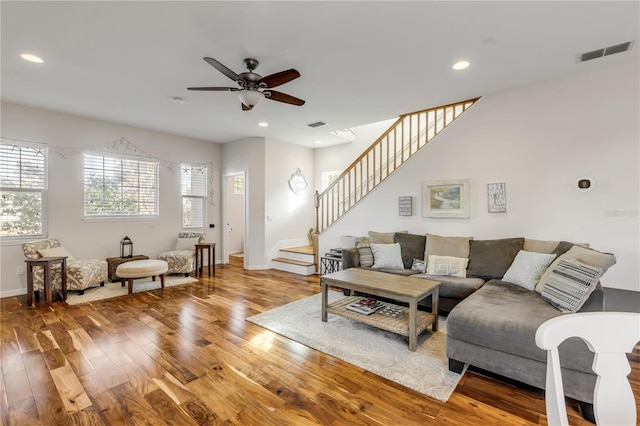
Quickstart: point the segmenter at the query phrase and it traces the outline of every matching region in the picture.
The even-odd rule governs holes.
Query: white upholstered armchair
[[[57,239],[45,239],[30,242],[23,244],[22,247],[24,254],[27,259],[37,259],[44,257],[67,256],[66,267],[67,277],[67,290],[74,290],[79,291],[81,295],[85,289],[99,285],[103,285],[107,277],[107,273],[108,269],[106,260],[94,259],[77,259],[67,252]],[[33,273],[33,285],[34,291],[41,291],[44,287],[44,268],[40,267],[35,267]],[[60,265],[54,265],[51,272],[51,281],[53,289],[61,289],[61,270]]]
[[[205,233],[189,232],[179,232],[174,250],[162,253],[157,256],[158,259],[166,261],[168,265],[168,274],[175,273],[181,273],[187,276],[195,269],[195,244],[205,241]]]

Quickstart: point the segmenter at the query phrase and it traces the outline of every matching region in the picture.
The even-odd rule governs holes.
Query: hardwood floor
[[[48,425],[52,424],[105,425],[162,424],[183,425],[224,424],[261,425],[406,425],[413,424],[460,425],[529,425],[546,424],[543,392],[523,385],[506,384],[472,371],[466,373],[448,403],[442,403],[334,358],[301,345],[245,321],[247,317],[320,292],[318,276],[304,277],[278,271],[246,271],[231,265],[216,267],[216,276],[194,283],[82,305],[69,306],[61,301],[26,310],[26,296],[0,299],[0,425]],[[630,378],[640,408],[640,345],[631,357],[633,371]],[[579,415],[577,403],[568,401],[571,425],[587,425]]]

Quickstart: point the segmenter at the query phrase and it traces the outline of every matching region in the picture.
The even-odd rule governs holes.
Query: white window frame
[[[208,221],[208,214],[207,207],[209,199],[208,194],[208,190],[209,168],[207,164],[181,163],[180,171],[181,183],[182,229],[191,230],[205,229]],[[185,208],[186,202],[191,200],[199,201],[202,207],[201,217],[202,219],[202,223],[195,226],[190,226],[190,223],[186,223],[185,218],[186,213]],[[190,185],[188,190],[186,190],[185,185],[185,179],[186,175],[191,173],[195,169],[201,171],[204,175],[203,187],[198,189],[197,193],[194,194]]]
[[[12,162],[8,155],[0,155],[0,174],[6,175],[6,179],[0,179],[0,193],[10,192],[18,194],[31,193],[36,193],[40,194],[41,203],[40,218],[40,232],[32,234],[2,235],[0,239],[3,245],[13,245],[36,239],[46,238],[48,234],[47,205],[48,195],[48,149],[47,145],[21,141],[15,141],[7,139],[1,139],[0,143],[2,151],[7,150],[7,154],[18,150],[19,159],[17,163],[14,161],[12,165],[18,176],[14,175],[13,179],[18,181],[12,184],[8,181],[9,177],[7,172],[11,169],[10,165]],[[42,158],[38,165],[42,168],[42,172],[38,174],[38,179],[42,182],[30,185],[24,173],[25,171],[24,164],[27,161],[22,159],[22,150],[34,152],[33,156]],[[3,224],[7,218],[1,215],[4,213],[4,200],[0,200],[0,220]]]
[[[135,156],[131,156],[114,153],[85,152],[83,158],[83,186],[84,190],[83,213],[83,217],[85,221],[118,221],[141,220],[156,220],[159,216],[159,163],[157,160]],[[136,163],[138,167],[143,166],[149,166],[153,167],[153,172],[151,176],[152,182],[152,186],[142,186],[140,183],[140,174],[137,175],[138,180],[137,185],[128,185],[128,187],[138,191],[138,196],[137,201],[140,202],[140,191],[144,189],[153,189],[153,194],[152,211],[148,213],[141,212],[139,203],[135,212],[128,214],[122,210],[120,212],[101,214],[87,214],[87,204],[92,201],[87,199],[87,174],[89,170],[97,170],[98,175],[101,171],[104,175],[110,169],[103,168],[100,169],[88,168],[87,159],[90,157],[102,158],[103,166],[105,161],[126,161]],[[120,184],[124,180],[124,176],[120,176]],[[117,173],[117,168],[111,170]],[[122,192],[122,186],[118,189]]]

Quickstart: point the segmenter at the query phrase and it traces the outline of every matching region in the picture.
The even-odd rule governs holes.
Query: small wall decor
[[[581,192],[586,192],[591,191],[594,187],[595,183],[593,179],[588,177],[582,177],[584,178],[580,178],[577,182],[576,188]]]
[[[299,195],[305,191],[308,185],[306,178],[302,173],[299,167],[291,176],[288,182],[290,188],[294,193]]]
[[[488,213],[506,213],[506,183],[487,183],[488,205]]]
[[[469,218],[469,179],[462,179],[460,180],[444,180],[425,182],[422,183],[422,195],[423,199],[422,212],[422,217],[443,218]]]
[[[410,196],[400,196],[399,199],[399,215],[402,216],[412,216],[413,211],[412,208],[412,197]]]

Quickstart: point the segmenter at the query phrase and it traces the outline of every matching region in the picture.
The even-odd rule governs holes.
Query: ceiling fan
[[[188,90],[201,91],[226,91],[239,92],[238,96],[242,104],[242,110],[250,110],[257,105],[264,99],[268,99],[298,106],[302,106],[305,101],[287,94],[270,89],[286,83],[300,77],[300,73],[296,69],[291,69],[283,71],[264,77],[252,71],[258,67],[259,63],[256,59],[250,58],[244,59],[244,63],[249,72],[237,74],[213,58],[205,57],[204,60],[223,74],[236,82],[241,87],[189,87]]]

